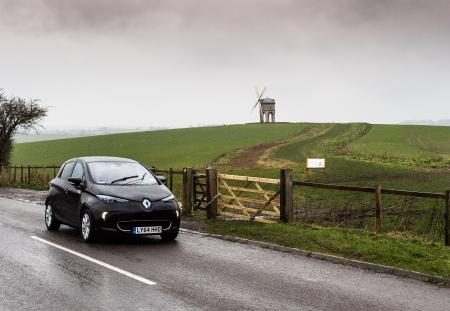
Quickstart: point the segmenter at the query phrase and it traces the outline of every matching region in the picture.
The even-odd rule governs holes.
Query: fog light
[[[104,212],[101,214],[101,218],[104,220],[102,221],[106,221],[106,216],[107,216],[109,212]]]

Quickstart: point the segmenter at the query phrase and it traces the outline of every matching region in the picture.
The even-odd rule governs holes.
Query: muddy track
[[[335,125],[329,124],[310,124],[297,135],[287,139],[269,142],[257,145],[244,150],[236,151],[233,154],[225,155],[230,157],[229,161],[223,162],[224,157],[217,159],[213,166],[220,168],[232,167],[235,168],[252,168],[264,166],[269,167],[291,167],[294,163],[288,160],[276,160],[272,159],[272,155],[281,147],[288,144],[313,138],[324,134],[331,129]]]

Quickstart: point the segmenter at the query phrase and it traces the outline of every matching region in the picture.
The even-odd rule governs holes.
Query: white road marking
[[[59,245],[43,239],[36,236],[31,236],[31,238],[38,241],[43,243],[54,247],[74,255],[94,263],[124,275],[134,279],[148,285],[156,285],[156,283],[150,280],[144,278],[116,267],[103,262],[88,256]]]

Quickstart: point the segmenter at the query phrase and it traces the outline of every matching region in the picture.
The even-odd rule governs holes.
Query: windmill
[[[261,123],[267,123],[271,122],[274,123],[275,121],[275,100],[270,98],[262,98],[267,88],[265,86],[263,89],[261,93],[260,94],[257,87],[255,87],[257,100],[255,104],[252,109],[252,112],[259,104],[260,122]]]

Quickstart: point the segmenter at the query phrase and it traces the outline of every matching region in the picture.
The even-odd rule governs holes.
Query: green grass
[[[417,126],[411,125],[372,125],[361,123],[353,123],[351,124],[329,124],[328,131],[316,136],[284,146],[275,153],[275,158],[297,161],[303,161],[308,157],[343,155],[349,158],[358,159],[373,162],[392,163],[404,166],[435,168],[450,168],[450,127]],[[317,129],[319,125],[312,125]]]
[[[446,160],[450,159],[450,127],[442,126],[390,125],[375,125],[369,133],[360,139],[350,145],[351,152],[357,154],[381,156],[382,157],[389,156],[403,158],[418,158],[422,157],[429,158],[442,158]]]
[[[377,235],[363,231],[329,228],[299,224],[276,224],[272,225],[234,221],[227,221],[215,220],[213,221],[205,221],[202,230],[210,233],[228,235],[272,243],[284,246],[345,257],[351,259],[361,260],[429,274],[450,277],[450,248],[416,239],[400,238],[392,238],[387,235]]]
[[[149,165],[168,168],[181,168],[187,166],[202,167],[212,162],[218,157],[236,149],[240,149],[263,143],[286,138],[299,133],[306,125],[302,124],[278,123],[276,124],[255,124],[191,128],[144,132],[109,135],[26,143],[14,145],[11,163],[28,165],[59,164],[70,158],[81,156],[92,155],[118,156],[132,158]]]
[[[347,145],[365,134],[371,130],[371,126],[369,124],[359,123],[350,123],[348,124],[329,124],[319,125],[313,124],[306,128],[305,131],[309,130],[311,137],[303,140],[291,143],[280,148],[274,155],[275,158],[304,162],[307,157],[314,157],[327,156],[335,154],[340,154]],[[319,126],[321,126],[324,132],[320,132]]]

